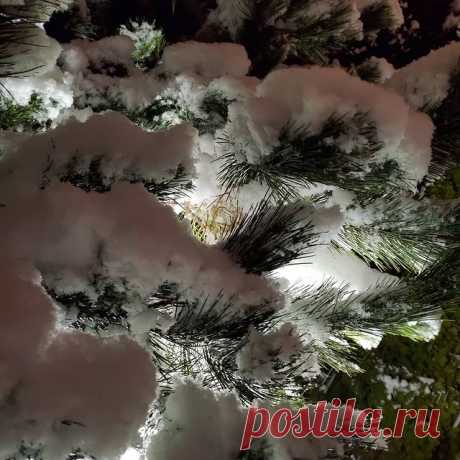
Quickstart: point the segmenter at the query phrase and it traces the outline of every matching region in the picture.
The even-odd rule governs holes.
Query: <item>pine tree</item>
[[[128,447],[137,448],[147,458],[294,458],[288,446],[274,440],[259,440],[247,455],[238,451],[245,408],[256,401],[272,409],[276,404],[306,405],[306,392],[332,372],[360,373],[360,349],[376,346],[385,334],[427,341],[426,325],[438,322],[458,305],[459,211],[457,200],[433,198],[429,190],[458,168],[458,64],[460,49],[456,42],[396,72],[388,62],[359,53],[359,48],[375,46],[381,36],[397,34],[404,22],[399,2],[391,0],[368,2],[360,10],[355,1],[241,0],[196,3],[196,27],[177,31],[190,2],[159,2],[157,9],[135,17],[121,14],[127,6],[88,0],[77,5],[50,1],[27,1],[23,6],[2,6],[0,17],[0,202],[3,263],[0,268],[6,286],[5,331],[0,324],[0,369],[6,369],[5,388],[0,385],[0,428],[0,456],[6,459],[119,458]],[[348,440],[313,440],[304,458],[337,458],[350,448]],[[199,410],[223,424],[204,433]],[[228,435],[224,455],[215,449],[216,441]],[[55,52],[56,44],[38,26],[57,40],[70,39]],[[31,67],[22,55],[26,52],[35,58]],[[433,72],[438,72],[438,85],[432,89]],[[41,407],[32,406],[41,393]],[[205,440],[197,450],[197,435]],[[31,338],[21,334],[30,327]]]

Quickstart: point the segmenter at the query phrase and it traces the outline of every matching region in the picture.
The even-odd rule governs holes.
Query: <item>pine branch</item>
[[[225,94],[220,91],[208,91],[203,100],[200,107],[201,111],[205,113],[206,117],[204,118],[192,116],[190,121],[200,134],[209,133],[214,134],[217,130],[222,128],[226,125],[228,118],[228,107],[234,100],[228,98]]]
[[[373,3],[368,6],[361,11],[361,16],[360,18],[363,24],[363,29],[365,34],[374,33],[384,29],[392,29],[394,22],[394,16],[391,7],[386,0],[381,0],[381,1]]]
[[[223,292],[211,298],[203,292],[192,301],[182,297],[177,290],[177,286],[165,284],[152,297],[148,303],[149,307],[171,318],[173,324],[168,330],[167,335],[178,343],[186,344],[189,340],[195,342],[203,342],[224,339],[240,339],[246,334],[250,326],[260,324],[273,314],[273,310],[267,305],[260,305],[252,308],[248,308],[243,312],[234,309],[235,296],[224,296]]]
[[[19,66],[19,58],[23,59],[25,54],[31,52],[34,48],[42,46],[37,40],[37,35],[40,30],[35,24],[47,22],[55,10],[66,8],[69,4],[71,0],[25,0],[23,5],[0,5],[0,78],[22,77],[31,74],[41,68],[41,65],[29,67],[23,66]],[[0,94],[8,92],[0,81]]]
[[[413,280],[409,279],[407,283],[410,289],[405,293],[409,300],[414,299],[435,305],[441,305],[447,311],[458,308],[459,298],[459,288],[460,248],[456,245],[447,249],[437,262],[426,268],[418,277]]]
[[[246,23],[257,24],[260,29],[269,26],[281,18],[286,10],[289,0],[270,0],[266,1],[256,0],[239,0],[236,6],[240,14],[245,19]]]
[[[220,295],[212,299],[207,298],[203,301],[190,302],[181,298],[174,286],[166,285],[151,299],[150,307],[172,318],[173,325],[166,331],[158,329],[150,331],[149,339],[160,374],[160,383],[167,395],[174,377],[178,374],[199,378],[206,387],[236,391],[243,402],[249,403],[257,398],[279,400],[286,397],[286,392],[293,394],[300,391],[298,377],[314,350],[306,351],[301,355],[296,356],[289,362],[274,361],[274,376],[269,380],[262,382],[243,376],[238,372],[237,359],[238,354],[247,343],[249,330],[254,327],[263,332],[270,332],[277,325],[271,321],[274,312],[265,306],[252,307],[245,313],[236,313],[231,310],[232,299],[226,300]]]
[[[99,276],[95,276],[92,283],[95,295],[91,297],[85,292],[81,292],[70,294],[64,294],[58,293],[47,285],[46,280],[42,286],[54,301],[68,312],[74,311],[76,314],[76,319],[71,323],[72,327],[84,331],[92,331],[97,333],[114,326],[128,329],[127,314],[123,307],[129,303],[129,299],[126,290],[117,288],[115,284]]]
[[[439,180],[437,181],[426,189],[425,193],[428,198],[443,200],[455,200],[460,198],[460,167],[456,167],[448,171],[445,179]]]
[[[354,375],[365,371],[357,364],[358,360],[360,348],[346,337],[342,337],[338,340],[329,340],[326,343],[316,347],[315,350],[318,354],[319,360],[324,368],[326,368],[349,375]]]
[[[307,63],[324,65],[328,63],[330,54],[346,50],[349,43],[358,38],[358,33],[348,27],[353,11],[350,4],[346,2],[342,2],[337,4],[332,10],[317,17],[304,17],[295,21],[298,27],[292,35],[296,55],[300,57]]]
[[[4,16],[5,18],[13,20],[18,20],[31,23],[40,23],[47,22],[54,12],[60,9],[64,9],[72,2],[69,0],[25,0],[23,5],[2,5],[0,9],[0,14]]]
[[[185,197],[193,190],[193,184],[191,179],[181,164],[179,165],[174,176],[169,179],[164,179],[158,182],[146,181],[142,181],[146,190],[150,193],[156,196],[159,201],[168,202],[173,202]],[[133,183],[139,182],[137,180],[130,181]]]
[[[363,259],[368,264],[384,272],[395,274],[417,274],[438,260],[448,247],[456,247],[460,238],[460,206],[455,206],[449,209],[444,206],[436,206],[428,202],[404,201],[397,197],[384,202],[382,207],[377,207],[379,216],[371,223],[360,226],[352,225],[345,225],[335,244],[337,248],[353,252]]]
[[[372,335],[379,337],[385,334],[401,335],[417,340],[422,339],[415,326],[416,322],[439,318],[445,308],[452,308],[460,301],[456,286],[459,260],[459,250],[447,254],[438,264],[416,277],[404,279],[398,283],[382,286],[363,294],[356,294],[343,287],[337,287],[331,280],[318,288],[308,286],[299,288],[291,293],[293,299],[290,309],[277,312],[258,308],[247,315],[234,314],[230,308],[233,299],[225,300],[221,297],[190,303],[168,288],[166,295],[157,297],[151,308],[156,308],[170,316],[175,322],[167,331],[156,330],[150,332],[150,339],[166,389],[174,374],[179,373],[202,378],[205,385],[215,388],[236,389],[243,400],[249,402],[258,397],[276,400],[301,393],[304,382],[301,376],[308,365],[310,356],[317,356],[323,366],[349,373],[361,371],[356,361],[360,338]],[[249,329],[254,327],[263,334],[269,333],[287,322],[294,324],[301,331],[305,329],[306,333],[317,324],[324,326],[327,340],[310,342],[299,354],[292,356],[288,362],[273,361],[274,376],[262,382],[241,376],[236,365],[237,355],[248,342]],[[443,294],[439,295],[439,286],[443,289]]]
[[[316,344],[316,349],[324,366],[330,366],[339,371],[354,372],[361,370],[355,363],[357,346],[364,335],[380,337],[386,334],[402,336],[415,340],[422,340],[423,336],[417,333],[417,322],[440,319],[444,312],[458,308],[460,297],[458,286],[458,277],[460,261],[460,249],[454,248],[444,253],[440,260],[415,277],[404,278],[399,282],[380,286],[361,294],[355,294],[345,286],[337,286],[331,279],[316,289],[310,286],[298,287],[293,292],[292,306],[289,310],[277,312],[271,320],[271,324],[290,322],[301,328],[305,324],[307,328],[319,321],[332,338],[325,343]]]
[[[165,178],[158,181],[146,180],[138,175],[126,172],[121,178],[108,177],[101,172],[101,165],[104,159],[101,157],[94,157],[85,168],[81,165],[78,158],[74,157],[66,166],[66,171],[58,175],[61,182],[67,182],[87,192],[93,192],[104,193],[108,192],[112,189],[112,185],[116,182],[142,183],[147,191],[156,196],[157,200],[168,202],[177,200],[187,195],[194,188],[191,179],[188,175],[183,166],[179,164],[174,174],[169,178]],[[45,183],[49,183],[49,179]]]
[[[280,134],[279,145],[275,146],[270,154],[263,157],[258,164],[245,161],[245,145],[238,144],[230,135],[222,137],[218,142],[224,146],[225,152],[219,159],[222,163],[217,177],[226,192],[231,192],[253,181],[268,187],[275,197],[282,199],[290,199],[298,197],[298,188],[308,188],[315,183],[336,186],[356,192],[360,201],[369,201],[384,194],[388,189],[397,186],[406,185],[401,171],[395,162],[377,163],[373,159],[382,146],[377,137],[376,128],[367,118],[365,114],[357,114],[348,119],[334,115],[329,118],[318,134],[313,134],[309,127],[299,127],[289,123]],[[356,142],[351,152],[341,151],[340,142],[348,136],[367,140],[360,144]]]
[[[236,355],[243,345],[250,327],[262,325],[274,314],[266,305],[248,309],[246,313],[237,312],[232,309],[234,298],[224,298],[222,293],[212,299],[205,295],[199,296],[193,303],[177,294],[177,286],[166,284],[150,299],[149,307],[170,318],[173,325],[166,330],[156,329],[149,332],[149,340],[159,371],[161,385],[167,392],[176,374],[200,378],[205,386],[223,389],[236,389],[244,401],[251,401],[266,394],[262,388],[255,383],[238,375],[236,371]]]
[[[353,69],[352,74],[358,76],[362,80],[372,83],[381,83],[382,75],[378,65],[374,62],[372,60],[368,60]]]
[[[314,5],[314,0],[272,0],[268,1],[254,0],[239,0],[238,5],[239,16],[243,18],[243,24],[236,37],[236,41],[244,45],[247,50],[253,65],[253,70],[256,76],[263,76],[276,66],[289,58],[295,58],[303,63],[318,64],[324,64],[328,62],[330,54],[339,51],[345,51],[347,43],[358,38],[357,32],[350,27],[353,11],[349,3],[339,2],[331,6],[330,10],[316,16],[309,14],[309,8]]]
[[[43,124],[35,119],[35,116],[43,112],[43,102],[40,96],[35,93],[32,95],[27,105],[19,105],[7,94],[2,95],[0,92],[0,130],[17,130],[19,129],[23,131],[30,130],[35,131],[42,128]]]
[[[25,76],[32,73],[42,66],[20,68],[18,64],[18,58],[23,55],[31,51],[32,47],[41,46],[34,41],[36,36],[37,30],[36,25],[26,22],[19,22],[16,20],[5,20],[3,17],[3,21],[0,21],[0,78],[8,78]],[[8,93],[3,84],[0,84],[0,89],[2,89],[2,93]]]
[[[380,333],[384,334],[393,333],[402,326],[410,322],[437,319],[442,312],[444,308],[449,308],[458,298],[458,293],[451,277],[455,269],[451,267],[443,273],[449,272],[449,282],[445,283],[448,288],[443,296],[434,296],[437,290],[436,283],[441,275],[437,273],[434,280],[429,280],[427,276],[432,275],[432,270],[427,270],[415,278],[405,279],[401,282],[379,286],[374,289],[362,294],[353,294],[346,286],[338,287],[331,281],[325,283],[315,290],[308,286],[300,289],[292,312],[281,314],[284,319],[301,321],[312,318],[321,322],[327,326],[331,332],[342,340],[347,332]],[[445,266],[446,260],[437,267]]]
[[[129,37],[133,40],[135,48],[133,55],[134,62],[142,69],[149,69],[154,68],[161,58],[165,47],[167,43],[164,35],[161,29],[157,29],[155,23],[141,22],[130,21],[127,26],[123,25],[120,29],[120,33]]]
[[[317,235],[312,224],[305,219],[313,209],[301,203],[281,204],[273,205],[269,195],[241,219],[235,222],[233,226],[229,228],[223,236],[222,248],[231,255],[232,259],[250,273],[261,274],[271,272],[294,261],[305,263],[317,241]]]

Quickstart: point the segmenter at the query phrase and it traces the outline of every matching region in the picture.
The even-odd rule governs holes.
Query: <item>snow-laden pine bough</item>
[[[376,347],[386,333],[427,341],[435,335],[444,311],[458,306],[459,208],[455,201],[430,198],[429,186],[458,163],[459,45],[452,44],[394,73],[389,64],[375,59],[354,68],[290,66],[272,70],[279,63],[324,64],[350,40],[369,40],[379,28],[401,25],[399,2],[272,1],[268,9],[248,0],[231,9],[221,0],[196,37],[220,30],[230,43],[183,42],[167,46],[159,31],[146,24],[129,23],[115,36],[98,36],[96,6],[90,1],[77,4],[80,38],[60,46],[35,24],[46,21],[57,3],[26,0],[22,6],[1,6],[0,36],[10,37],[0,45],[2,95],[0,102],[0,214],[2,299],[0,330],[0,455],[1,459],[130,458],[130,454],[155,459],[324,458],[328,455],[345,455],[350,444],[340,439],[258,440],[250,453],[238,453],[247,404],[255,402],[273,412],[286,399],[292,406],[304,404],[305,390],[317,384],[328,371],[359,372],[359,350]],[[265,36],[269,45],[258,55],[254,45]],[[283,40],[280,54],[265,55]],[[89,41],[83,32],[90,28],[98,39]],[[59,11],[60,21],[70,20],[65,11]]]

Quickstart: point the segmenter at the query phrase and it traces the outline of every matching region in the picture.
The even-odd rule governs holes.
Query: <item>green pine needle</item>
[[[454,206],[449,209],[444,206],[436,206],[429,202],[419,202],[415,201],[403,202],[398,197],[389,199],[379,211],[381,215],[371,223],[362,226],[345,225],[334,246],[355,253],[370,265],[384,272],[395,274],[418,274],[439,259],[448,247],[455,247],[460,240],[460,206]]]
[[[288,204],[281,203],[274,206],[271,202],[271,197],[267,197],[241,219],[235,222],[234,226],[228,229],[224,235],[221,245],[224,251],[228,252],[236,263],[242,266],[247,272],[259,274],[271,272],[292,262],[305,263],[310,255],[313,248],[317,243],[317,235],[312,224],[305,219],[311,214],[312,208],[300,202]]]
[[[147,191],[155,196],[158,200],[166,202],[171,202],[188,195],[193,188],[192,181],[182,165],[178,165],[177,169],[172,177],[163,179],[158,181],[146,180],[139,175],[126,173],[123,177],[119,178],[108,177],[103,174],[101,170],[101,164],[105,158],[99,156],[94,158],[90,161],[89,165],[82,167],[81,163],[77,157],[72,158],[65,167],[65,172],[58,172],[58,179],[62,182],[69,183],[87,192],[92,192],[105,193],[110,191],[115,182],[142,183]],[[43,188],[50,183],[49,172],[53,170],[52,163],[44,173]]]
[[[239,143],[229,135],[222,136],[218,141],[224,147],[225,153],[220,157],[221,165],[217,178],[226,192],[231,192],[253,181],[267,187],[273,195],[279,199],[292,199],[299,196],[299,189],[309,187],[315,183],[336,186],[356,192],[359,201],[366,202],[384,194],[387,190],[397,185],[407,187],[402,173],[396,163],[392,161],[380,164],[373,161],[375,155],[382,146],[377,137],[375,125],[369,121],[366,114],[357,114],[348,119],[334,115],[329,118],[319,133],[313,134],[308,127],[300,127],[290,124],[285,127],[280,136],[279,145],[275,146],[270,154],[262,157],[259,163],[246,162],[245,145]],[[347,136],[355,136],[366,141],[360,145],[356,145],[351,152],[343,152],[339,146],[341,139]]]
[[[0,130],[36,130],[41,128],[42,124],[35,119],[37,115],[43,112],[43,100],[35,92],[31,97],[27,105],[19,105],[10,97],[6,94],[2,96],[0,94]]]
[[[363,24],[364,33],[367,34],[376,32],[383,29],[391,29],[394,23],[394,16],[391,7],[386,0],[381,0],[370,5],[361,11],[361,16],[360,18]]]

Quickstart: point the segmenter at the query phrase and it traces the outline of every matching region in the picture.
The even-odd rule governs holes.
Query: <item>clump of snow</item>
[[[418,393],[421,387],[419,382],[409,382],[404,379],[400,379],[397,377],[393,377],[389,375],[383,375],[381,374],[376,377],[385,385],[386,392],[389,398],[393,398],[397,392],[412,393]]]
[[[60,59],[62,70],[73,79],[73,89],[77,106],[82,107],[90,106],[98,109],[122,106],[129,110],[145,106],[152,102],[157,95],[164,89],[164,82],[160,82],[153,74],[137,69],[132,56],[135,46],[132,40],[125,36],[105,37],[98,41],[90,42],[83,40],[75,40],[65,46]]]
[[[217,393],[201,387],[194,382],[190,381],[176,384],[174,393],[167,399],[165,412],[163,416],[163,424],[159,432],[151,438],[147,458],[153,460],[193,460],[197,459],[206,460],[214,460],[218,458],[225,460],[230,460],[238,457],[244,423],[244,412],[236,396],[231,393]]]
[[[145,419],[149,405],[155,395],[155,374],[148,353],[128,338],[103,340],[78,332],[64,331],[58,327],[58,309],[39,285],[41,278],[30,265],[17,261],[8,261],[0,270],[4,297],[0,339],[0,398],[3,402],[0,417],[0,456],[5,459],[16,453],[20,440],[27,446],[41,446],[41,456],[51,460],[59,460],[72,452],[75,446],[79,446],[90,455],[112,458],[121,454],[136,437],[138,429]]]
[[[393,77],[387,81],[385,86],[396,91],[403,96],[414,109],[422,109],[425,107],[435,107],[443,102],[448,95],[450,79],[453,73],[457,69],[460,56],[460,43],[452,43],[444,47],[431,52],[426,56],[396,71]]]
[[[0,420],[1,456],[13,455],[20,440],[42,446],[43,456],[52,460],[62,458],[76,446],[99,458],[113,458],[122,454],[137,435],[137,430],[144,420],[155,389],[154,371],[148,354],[142,347],[117,333],[111,339],[56,329],[58,309],[39,286],[41,278],[20,268],[34,266],[39,269],[47,288],[59,294],[85,292],[91,299],[94,294],[92,283],[95,276],[103,276],[119,288],[132,293],[125,306],[132,334],[138,339],[158,323],[146,311],[145,299],[165,282],[176,284],[180,295],[188,299],[212,298],[222,293],[227,298],[236,296],[232,306],[236,312],[267,305],[270,309],[282,306],[282,298],[270,281],[246,273],[218,248],[199,244],[178,221],[172,209],[157,202],[141,185],[115,184],[109,194],[87,193],[71,185],[58,183],[60,168],[73,157],[82,159],[84,163],[101,154],[107,161],[101,163],[104,174],[116,181],[129,171],[150,178],[164,177],[181,162],[191,172],[192,164],[190,154],[196,132],[188,126],[180,126],[161,133],[145,133],[119,114],[108,113],[92,117],[85,124],[72,120],[56,129],[37,136],[12,135],[4,140],[11,145],[0,163],[0,214],[1,250],[4,264],[14,271],[14,275],[1,277],[11,289],[7,307],[11,312],[3,324],[6,328],[0,339],[0,370],[2,377],[0,388],[2,396],[14,395]],[[24,328],[24,321],[31,321],[30,328]],[[17,331],[28,331],[25,336]]]
[[[383,147],[377,152],[373,161],[383,162],[390,160],[396,161],[414,186],[426,175],[431,158],[431,135],[434,129],[428,116],[413,112],[401,97],[380,87],[351,76],[341,69],[313,67],[308,69],[298,68],[290,68],[274,71],[257,87],[257,97],[250,99],[245,102],[232,104],[229,109],[230,126],[226,127],[241,148],[248,162],[257,163],[265,156],[269,154],[277,143],[282,129],[289,123],[299,126],[307,127],[312,134],[318,133],[326,121],[333,115],[340,117],[349,117],[361,113],[366,114],[375,125],[378,138]],[[341,147],[345,156],[354,144],[363,140],[349,138]]]
[[[458,29],[460,26],[460,0],[454,0],[451,4],[450,9],[451,7],[451,10],[448,16],[447,16],[443,25],[443,28],[447,30],[455,28]]]
[[[287,279],[293,284],[306,281],[314,287],[319,287],[325,282],[332,278],[340,284],[348,284],[352,290],[359,292],[363,292],[375,285],[395,281],[396,278],[371,268],[364,262],[352,254],[342,252],[338,252],[326,246],[319,246],[309,264],[303,265],[293,265],[284,267],[276,272],[279,276]]]
[[[408,323],[412,326],[417,326],[417,334],[419,338],[427,342],[434,340],[439,334],[441,329],[442,323],[441,319],[431,319],[433,320],[428,320],[417,322]]]
[[[58,118],[65,112],[71,108],[73,103],[72,79],[65,75],[56,68],[40,75],[33,75],[22,78],[7,78],[1,81],[5,88],[17,104],[24,106],[28,104],[32,95],[35,94],[41,99],[43,110],[39,113],[33,115],[38,121],[45,122],[50,119],[56,123]]]
[[[89,454],[102,458],[112,458],[120,455],[137,436],[137,431],[145,419],[149,405],[155,395],[155,374],[147,352],[127,338],[104,340],[77,332],[63,332],[58,334],[35,367],[31,367],[15,389],[15,397],[2,413],[7,417],[2,420],[1,449],[14,448],[19,438],[32,445],[43,444],[43,457],[52,460],[59,460],[71,453],[75,446],[79,446]]]
[[[126,36],[115,36],[103,38],[97,41],[89,41],[80,39],[74,40],[64,48],[65,51],[61,58],[63,69],[72,73],[93,71],[102,73],[114,70],[111,66],[120,65],[125,67],[124,71],[128,72],[133,69],[132,54],[135,48],[132,39]]]
[[[275,360],[282,362],[288,362],[293,359],[293,356],[301,352],[303,348],[302,341],[294,325],[286,323],[281,326],[279,330],[266,334],[262,334],[253,328],[248,335],[248,343],[238,352],[237,361],[239,371],[242,375],[262,381],[274,377],[275,373],[273,368]]]
[[[366,332],[362,331],[354,333],[347,333],[347,336],[360,346],[362,348],[366,350],[371,350],[377,348],[380,344],[383,338],[382,331],[377,331]]]
[[[51,331],[54,326],[56,313],[55,309],[50,301],[44,294],[39,285],[40,277],[38,273],[30,267],[14,264],[9,269],[2,264],[0,268],[2,283],[2,320],[0,324],[0,400],[4,400],[15,387],[28,368],[33,366],[40,353],[51,339]]]
[[[177,382],[172,394],[168,397],[162,425],[159,431],[151,437],[146,457],[150,460],[213,460],[217,458],[224,460],[233,460],[240,455],[240,444],[247,412],[233,393],[215,392],[201,387],[196,381]],[[275,439],[268,435],[261,441],[254,441],[252,448],[254,455],[260,455],[269,460],[320,460],[333,450],[340,456],[344,454],[339,440],[329,438],[317,439],[310,437],[295,440],[291,434],[282,439]],[[261,401],[258,406],[267,408],[272,414],[277,408]],[[307,406],[311,417],[313,417],[313,406]]]
[[[26,167],[17,167],[17,173],[28,177],[28,182],[35,174],[35,184],[40,186],[45,170],[47,178],[51,181],[66,175],[70,164],[74,165],[75,173],[86,174],[93,160],[100,159],[100,172],[108,184],[124,179],[128,180],[140,177],[147,180],[160,180],[173,177],[180,164],[188,174],[194,173],[191,154],[194,145],[196,133],[195,129],[187,125],[177,126],[168,131],[149,133],[136,126],[123,115],[116,112],[108,112],[102,115],[93,115],[84,124],[72,118],[53,130],[32,137],[24,136],[23,141],[16,142],[16,151],[6,155],[9,161],[18,165],[24,162]],[[33,158],[27,159],[33,150]]]
[[[245,48],[239,45],[228,43],[214,43],[210,44],[191,41],[175,44],[165,48],[162,60],[164,71],[171,74],[190,73],[211,79],[225,76],[242,77],[248,74],[251,63],[248,58]]]
[[[6,206],[3,210],[2,230],[5,236],[5,257],[27,257],[39,265],[47,276],[47,284],[58,292],[69,293],[83,290],[91,292],[91,279],[98,273],[110,279],[124,291],[135,293],[140,299],[144,299],[157,290],[160,285],[167,281],[178,285],[183,296],[190,299],[204,298],[208,295],[215,298],[222,292],[228,297],[236,295],[233,305],[236,312],[267,303],[271,309],[279,303],[278,295],[267,281],[255,275],[249,275],[231,261],[230,257],[219,249],[199,244],[176,219],[172,209],[158,203],[139,185],[122,184],[114,186],[108,194],[88,194],[69,185],[52,185],[44,191],[24,192],[23,196],[11,196],[11,189],[1,197]],[[27,236],[32,232],[36,235],[32,242]],[[42,216],[48,216],[45,226]]]

